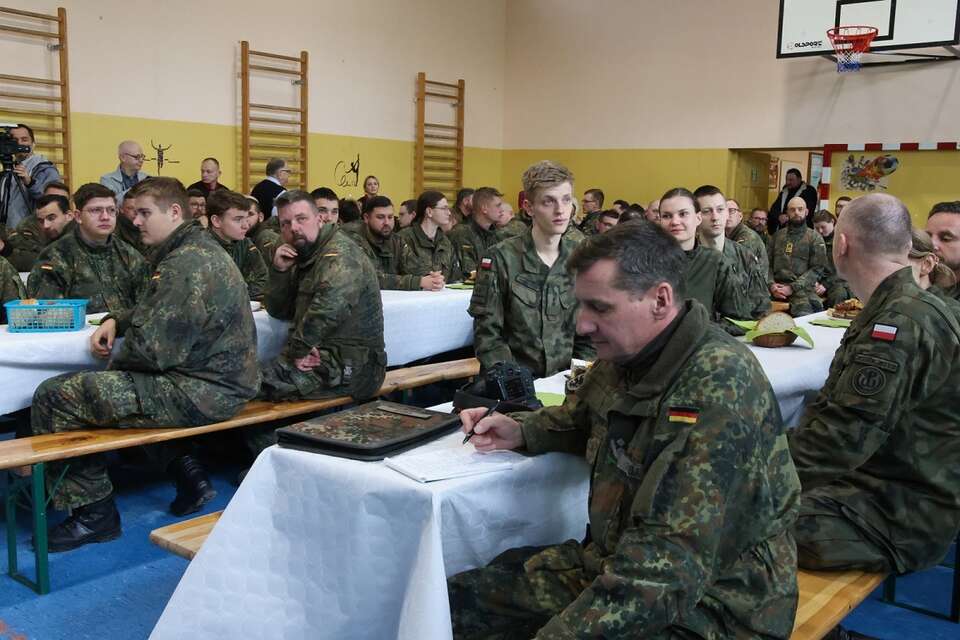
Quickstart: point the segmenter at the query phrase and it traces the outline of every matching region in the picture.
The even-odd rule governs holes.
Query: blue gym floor
[[[0,574],[0,640],[134,640],[147,638],[187,566],[187,561],[152,545],[148,539],[149,531],[179,520],[167,513],[167,505],[174,495],[173,487],[159,474],[149,475],[122,467],[114,475],[124,532],[120,539],[106,543],[89,545],[74,551],[50,556],[52,592],[43,597]],[[960,626],[881,603],[879,589],[846,619],[845,626],[882,639],[960,640]],[[939,567],[898,580],[898,597],[912,603],[944,611],[948,610],[952,575],[951,569]],[[211,470],[219,496],[202,511],[207,513],[223,509],[236,489],[232,484],[240,467],[225,464]],[[28,519],[21,516],[18,548],[24,573],[34,576]],[[51,514],[51,521],[58,521],[59,515]]]

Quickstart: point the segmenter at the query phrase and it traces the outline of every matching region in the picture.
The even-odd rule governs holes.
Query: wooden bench
[[[883,582],[885,575],[857,571],[841,572],[817,572],[798,570],[799,601],[791,640],[818,640],[826,635],[849,613],[868,597],[871,592]],[[193,559],[216,524],[223,512],[221,511],[155,529],[149,536],[151,542],[187,560]]]
[[[349,397],[335,397],[330,399],[274,403],[251,400],[233,419],[213,424],[193,427],[88,429],[0,441],[0,470],[32,466],[32,475],[25,478],[11,478],[6,497],[8,575],[43,595],[50,590],[47,552],[46,495],[44,480],[46,462],[66,460],[85,455],[101,453],[243,427],[347,405],[354,401]],[[422,365],[388,371],[378,395],[407,390],[438,382],[472,377],[479,373],[479,362],[474,358]],[[18,572],[16,550],[16,513],[17,499],[20,494],[29,494],[31,505],[44,505],[32,509],[36,564],[36,583]]]

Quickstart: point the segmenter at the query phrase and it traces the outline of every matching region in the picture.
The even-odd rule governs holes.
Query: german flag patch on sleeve
[[[699,410],[691,407],[670,407],[668,410],[668,422],[675,423],[695,424],[698,422],[699,414]]]

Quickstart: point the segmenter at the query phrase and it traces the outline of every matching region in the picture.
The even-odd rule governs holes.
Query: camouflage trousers
[[[161,376],[154,377],[164,394],[164,402],[148,402],[146,410],[130,373],[117,371],[64,374],[45,380],[34,393],[31,415],[31,428],[34,435],[98,428],[168,427],[172,425],[195,425],[207,422],[174,385]],[[114,491],[102,455],[95,454],[71,459],[65,463],[47,462],[47,486],[56,508],[61,510],[79,507],[106,498]],[[187,444],[170,442],[144,448],[150,458],[165,469],[172,460],[187,451]],[[63,477],[55,489],[54,484],[62,473]]]
[[[797,545],[799,567],[810,570],[841,571],[858,569],[871,572],[888,573],[894,571],[895,565],[887,543],[877,534],[858,522],[844,505],[826,496],[805,492],[802,496],[794,533]]]
[[[787,300],[790,305],[790,312],[791,316],[796,317],[817,313],[823,310],[823,303],[813,290],[803,288],[795,291]]]
[[[454,640],[518,640],[536,637],[542,640],[562,640],[550,631],[541,629],[556,615],[560,613],[591,585],[598,573],[584,552],[584,547],[573,539],[560,545],[544,547],[525,547],[508,550],[494,559],[488,566],[458,574],[447,580]],[[658,633],[643,636],[654,639],[692,639],[700,637],[678,628],[670,628]],[[622,638],[638,637],[634,631]]]

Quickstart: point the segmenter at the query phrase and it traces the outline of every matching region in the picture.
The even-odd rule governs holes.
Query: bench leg
[[[6,498],[8,575],[15,580],[29,587],[41,595],[49,593],[50,587],[46,512],[47,504],[45,488],[45,464],[33,464],[31,477],[27,479],[11,477]],[[32,512],[36,577],[35,582],[20,573],[18,566],[16,532],[16,506],[18,494],[25,492],[29,483],[30,500]]]
[[[896,601],[896,575],[891,575],[885,580],[882,601],[895,606],[933,617],[946,620],[960,624],[960,534],[958,536],[954,553],[956,557],[952,567],[953,568],[952,591],[949,614],[944,614],[940,612]],[[941,564],[940,566],[952,566],[946,564]]]

